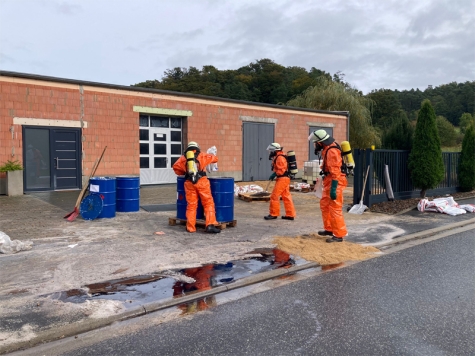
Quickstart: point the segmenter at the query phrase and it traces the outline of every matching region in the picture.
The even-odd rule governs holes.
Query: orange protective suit
[[[209,225],[217,225],[214,202],[211,191],[209,179],[205,176],[199,179],[195,185],[190,180],[186,180],[184,183],[185,192],[187,204],[186,216],[187,220],[186,228],[188,232],[196,232],[196,215],[199,198],[203,206],[206,222],[206,227]],[[199,171],[204,171],[206,166],[209,164],[218,162],[217,156],[203,153],[199,153],[197,157],[197,167]],[[187,173],[186,164],[186,157],[182,155],[175,163],[172,168],[177,175],[184,175]]]
[[[322,153],[323,161],[321,168],[326,174],[323,180],[323,190],[322,197],[320,201],[324,230],[332,232],[335,237],[342,238],[347,235],[347,228],[342,214],[343,200],[343,192],[348,183],[345,174],[341,172],[342,159],[340,149],[330,147],[337,147],[335,143],[333,143],[328,146],[325,146]],[[337,197],[334,201],[330,197],[330,192],[332,180],[338,180],[338,185],[336,191]]]
[[[296,213],[292,199],[290,191],[290,178],[286,176],[282,176],[287,172],[287,160],[283,155],[283,151],[276,151],[276,155],[273,161],[272,166],[273,171],[277,174],[276,183],[270,197],[270,201],[269,214],[272,216],[280,216],[280,195],[283,201],[286,214],[285,215],[289,217],[295,217]]]

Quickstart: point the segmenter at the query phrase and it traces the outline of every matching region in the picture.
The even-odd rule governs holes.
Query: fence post
[[[450,153],[448,154],[449,158],[449,161],[447,165],[448,165],[447,174],[447,187],[451,187],[452,185],[452,153]]]
[[[363,202],[366,206],[370,207],[370,197],[371,191],[370,186],[371,188],[373,184],[372,180],[373,172],[373,150],[371,149],[367,149],[366,152],[366,166],[363,168],[366,175],[367,165],[371,166],[370,167],[370,168],[367,179],[366,184],[363,188],[364,192],[364,197]]]

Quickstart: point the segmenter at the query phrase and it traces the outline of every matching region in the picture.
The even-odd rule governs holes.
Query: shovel
[[[256,197],[260,197],[269,196],[270,194],[272,194],[267,191],[271,182],[271,180],[269,180],[264,191],[251,194],[250,196]]]
[[[367,179],[370,167],[368,164],[368,166],[363,185],[363,189],[361,198],[360,203],[353,206],[348,212],[348,213],[355,214],[363,214],[363,213],[367,208],[368,207],[363,204],[364,193]]]
[[[88,183],[84,185],[79,195],[77,200],[73,211],[65,216],[63,217],[66,219],[71,222],[75,220],[79,214],[80,213],[79,208],[81,202],[83,198],[87,188],[89,186],[89,182],[91,178],[95,173],[101,161],[107,147],[106,145],[100,157],[100,158],[96,159],[95,163],[88,178]]]

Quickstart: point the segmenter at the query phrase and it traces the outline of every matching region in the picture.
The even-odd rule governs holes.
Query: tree
[[[452,147],[456,145],[457,137],[458,136],[454,126],[443,116],[437,116],[436,120],[438,133],[442,147]]]
[[[367,148],[372,145],[380,145],[380,138],[377,131],[370,123],[370,108],[373,101],[363,96],[361,92],[349,87],[343,83],[333,81],[326,76],[321,76],[316,79],[316,85],[308,88],[301,94],[287,102],[287,105],[291,106],[321,110],[336,111],[349,111],[350,115],[350,140],[352,148]]]
[[[386,129],[392,126],[393,121],[398,121],[402,107],[396,95],[392,90],[384,89],[374,90],[366,96],[373,100],[375,104],[372,109],[372,121],[373,125],[378,127],[382,129]]]
[[[440,140],[437,129],[435,112],[429,100],[424,100],[418,115],[414,138],[413,147],[409,156],[409,160],[408,164],[414,186],[421,189],[420,197],[424,198],[427,190],[434,188],[441,182],[444,177],[444,166],[441,149]]]
[[[392,125],[389,130],[384,133],[382,139],[382,147],[386,149],[411,150],[413,143],[414,129],[406,115],[402,110],[399,116]]]
[[[458,177],[460,188],[464,191],[472,191],[475,187],[475,130],[474,125],[471,125],[466,131],[462,144],[462,151],[461,151],[459,168]]]
[[[475,127],[475,117],[471,117],[473,116],[469,113],[465,113],[460,117],[459,124],[460,128],[460,132],[464,135],[467,129],[467,128],[474,124]]]

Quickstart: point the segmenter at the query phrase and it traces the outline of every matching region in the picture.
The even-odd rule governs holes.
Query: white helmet
[[[271,143],[267,148],[266,150],[271,152],[278,151],[282,151],[283,149],[279,143]]]
[[[188,143],[187,150],[194,149],[200,150],[200,147],[198,143],[193,141],[191,141]]]
[[[331,144],[334,140],[325,130],[321,129],[313,132],[309,135],[308,140],[311,141],[316,142],[327,145]]]

